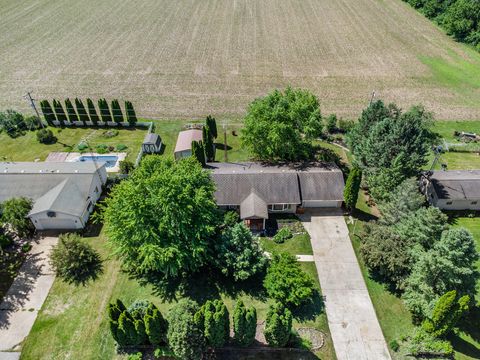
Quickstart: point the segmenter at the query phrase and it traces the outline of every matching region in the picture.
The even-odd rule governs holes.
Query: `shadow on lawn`
[[[459,330],[468,335],[477,342],[480,342],[480,329],[478,325],[480,321],[480,308],[475,305],[470,311],[467,317],[462,320],[458,326]],[[452,334],[449,339],[452,343],[453,346],[456,351],[473,358],[480,358],[480,349],[474,345],[461,338],[460,338],[458,334]]]

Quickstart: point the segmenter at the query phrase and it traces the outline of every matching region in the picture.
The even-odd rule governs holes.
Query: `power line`
[[[41,127],[44,128],[44,125],[42,121],[39,113],[36,107],[34,100],[31,96],[31,92],[27,92],[27,94],[23,97],[26,98],[30,103],[30,105],[34,110],[36,114]]]

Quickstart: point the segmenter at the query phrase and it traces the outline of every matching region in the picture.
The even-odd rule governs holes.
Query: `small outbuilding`
[[[189,130],[181,131],[178,136],[174,152],[174,156],[176,160],[186,157],[192,156],[192,151],[191,147],[192,141],[203,141],[203,134],[202,130],[198,129],[191,129]]]
[[[82,229],[86,224],[95,204],[101,195],[103,187],[107,180],[107,173],[104,164],[100,165],[93,162],[18,162],[14,163],[0,163],[0,203],[11,198],[24,197],[33,200],[33,206],[28,216],[37,230],[49,230],[53,229],[70,230]]]
[[[162,148],[162,142],[161,137],[157,134],[151,133],[146,134],[146,135],[142,144],[142,149],[144,153],[149,154],[153,154],[160,153]]]
[[[422,181],[422,187],[428,200],[432,205],[444,210],[480,210],[480,170],[450,170],[446,171],[434,171],[424,174]]]

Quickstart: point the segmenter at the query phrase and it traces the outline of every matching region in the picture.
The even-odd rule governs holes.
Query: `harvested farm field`
[[[440,119],[480,119],[480,55],[467,47],[455,42],[431,22],[401,0],[238,0],[81,0],[3,0],[0,12],[0,107],[31,111],[23,96],[29,90],[38,99],[85,97],[132,100],[140,117],[154,118],[199,118],[211,113],[218,117],[238,118],[243,115],[249,102],[271,90],[289,85],[312,89],[320,98],[323,113],[334,112],[348,118],[356,118],[369,101],[372,91],[387,102],[394,101],[403,107],[422,103]]]

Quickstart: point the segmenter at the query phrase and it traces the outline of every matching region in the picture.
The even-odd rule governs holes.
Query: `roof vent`
[[[78,169],[75,169],[74,172],[77,173],[78,173]]]
[[[25,169],[24,171],[22,168],[21,173],[25,173]]]

